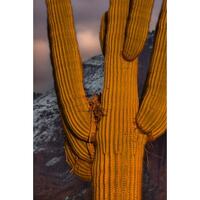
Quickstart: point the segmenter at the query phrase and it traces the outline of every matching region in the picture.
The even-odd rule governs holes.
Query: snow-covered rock
[[[93,95],[101,92],[103,87],[103,71],[104,57],[101,55],[93,57],[91,59],[87,60],[84,64],[84,84],[85,90],[88,96],[92,96]]]

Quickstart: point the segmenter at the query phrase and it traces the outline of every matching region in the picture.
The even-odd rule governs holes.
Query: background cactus
[[[93,199],[130,199],[141,200],[142,169],[144,146],[148,140],[153,140],[162,134],[166,128],[166,0],[164,0],[158,24],[155,42],[146,87],[141,104],[139,103],[138,94],[137,78],[138,70],[138,55],[142,50],[147,36],[149,23],[153,4],[153,0],[138,0],[132,1],[110,0],[110,6],[108,12],[103,16],[100,34],[101,46],[105,56],[104,79],[104,85],[103,92],[100,98],[87,99],[83,87],[83,78],[81,61],[74,26],[72,9],[70,0],[46,0],[48,13],[49,33],[54,73],[54,77],[63,120],[63,124],[67,139],[65,147],[67,161],[70,165],[74,173],[86,180],[91,180],[93,187]]]

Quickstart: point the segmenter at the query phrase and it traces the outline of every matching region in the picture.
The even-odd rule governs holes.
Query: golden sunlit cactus
[[[165,132],[166,126],[166,0],[164,0],[157,28],[155,42],[148,77],[146,83],[146,89],[141,103],[139,103],[138,94],[138,57],[144,46],[147,37],[153,4],[153,0],[110,0],[109,10],[102,18],[100,33],[100,38],[102,50],[105,57],[104,72],[104,81],[103,92],[100,99],[96,96],[91,99],[87,99],[84,91],[83,84],[82,66],[74,26],[72,9],[70,0],[46,0],[48,14],[49,34],[50,43],[56,89],[63,121],[63,126],[67,137],[65,145],[66,158],[74,173],[83,179],[92,181],[93,195],[93,200],[141,200],[142,178],[142,170],[144,150],[145,145],[148,140],[153,140]]]

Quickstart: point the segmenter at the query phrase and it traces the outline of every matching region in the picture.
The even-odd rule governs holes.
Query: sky
[[[83,62],[93,56],[100,54],[101,52],[99,40],[99,36],[100,20],[103,13],[108,10],[109,0],[71,0],[73,8],[76,32],[79,45],[79,48]],[[34,57],[34,63],[33,67],[34,73],[34,91],[42,93],[47,91],[53,87],[52,67],[50,62],[49,51],[49,45],[47,35],[47,18],[46,11],[45,0],[34,0],[34,36],[33,40],[34,44],[34,51],[33,49]],[[150,27],[150,31],[154,30],[156,25],[157,19],[161,8],[162,0],[155,0]]]

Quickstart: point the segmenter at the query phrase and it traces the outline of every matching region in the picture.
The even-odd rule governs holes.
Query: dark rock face
[[[34,99],[34,200],[92,200],[92,195],[90,183],[82,181],[70,172],[70,169],[65,160],[65,156],[63,146],[65,138],[63,132],[55,91],[53,89],[42,95],[38,95]],[[161,136],[157,141],[146,147],[146,154],[144,160],[143,193],[143,200],[166,200],[166,136]],[[84,81],[85,91],[89,97],[102,91],[103,81],[103,56],[99,55],[92,58],[84,63]],[[139,60],[139,76],[138,80],[139,84],[139,92],[141,96],[148,68],[147,68],[153,43],[153,34],[150,34],[144,50]]]
[[[166,148],[166,134],[159,138],[155,141],[146,145],[145,150],[144,164],[143,171],[143,200],[166,200]]]
[[[154,36],[154,31],[153,31],[150,33],[149,34],[143,50],[139,57],[139,73],[138,80],[139,92],[139,96],[141,97],[145,83],[146,77],[147,77],[149,62],[150,64],[151,52],[153,48]]]

